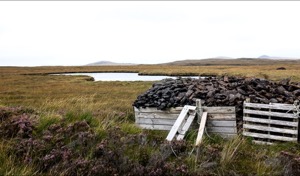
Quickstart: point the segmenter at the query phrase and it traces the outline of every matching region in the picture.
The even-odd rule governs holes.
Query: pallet
[[[279,103],[274,104],[270,103],[271,104],[263,104],[249,103],[249,100],[244,102],[243,117],[243,136],[253,137],[255,143],[264,144],[272,144],[275,142],[282,141],[297,142],[298,138],[298,134],[299,114],[295,113],[297,106],[292,104],[277,104]]]

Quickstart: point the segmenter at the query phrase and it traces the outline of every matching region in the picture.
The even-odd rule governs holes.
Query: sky
[[[296,58],[300,58],[300,24],[299,20],[300,14],[300,1],[187,1],[71,1],[11,1],[0,1],[0,66],[25,66],[68,65],[83,65],[103,60],[122,63],[155,64],[187,59],[202,59],[223,56],[235,58],[246,57],[258,57],[262,55]]]

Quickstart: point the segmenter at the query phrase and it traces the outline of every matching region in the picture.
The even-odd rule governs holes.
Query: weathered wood
[[[260,119],[262,118],[245,117],[243,117],[244,122],[246,121],[251,122],[262,123],[278,125],[287,126],[298,127],[298,122],[290,122],[278,120]]]
[[[209,132],[224,133],[237,133],[237,129],[234,127],[207,127],[207,131]]]
[[[236,134],[238,133],[222,133],[214,132],[213,134],[221,136],[223,138],[232,138],[238,135]]]
[[[207,118],[207,112],[203,112],[202,115],[200,124],[198,133],[195,145],[198,146],[201,144],[204,132],[206,122]]]
[[[265,104],[249,103],[244,103],[244,107],[257,108],[272,109],[280,110],[284,110],[289,111],[294,109],[294,106],[290,104]]]
[[[230,121],[224,120],[215,120],[207,119],[207,125],[205,126],[210,127],[236,127],[236,121],[234,120]]]
[[[159,110],[156,108],[148,108],[150,107],[142,108],[138,108],[134,107],[134,110],[140,112],[146,112],[153,113],[151,112],[158,113],[164,113],[179,114],[183,108],[184,107],[169,108],[165,110]],[[213,114],[224,113],[222,114],[231,113],[235,113],[235,107],[209,107],[203,106],[203,111],[205,111],[209,113],[209,114]],[[189,106],[191,110],[195,110],[196,108],[196,106],[191,106],[187,105],[185,106]]]
[[[159,130],[170,131],[172,127],[172,125],[159,125],[145,124],[135,124],[138,126],[142,128],[143,129],[155,130]]]
[[[168,141],[172,141],[172,140],[175,136],[179,129],[182,124],[183,121],[185,121],[183,120],[187,118],[187,114],[189,110],[189,107],[187,106],[185,106],[183,110],[181,112],[179,116],[172,127],[166,139]]]
[[[222,120],[220,121],[225,120],[236,120],[236,115],[234,114],[224,114],[220,113],[218,114],[208,114],[208,119],[211,120]]]
[[[245,136],[253,137],[258,138],[270,139],[284,141],[297,141],[297,138],[287,137],[283,136],[279,136],[264,134],[249,132],[244,131],[243,134]]]
[[[172,119],[176,120],[178,117],[180,113],[176,114],[160,113],[140,113],[140,111],[137,115],[137,117],[146,118],[161,118],[168,119]]]
[[[244,109],[244,113],[251,114],[259,115],[270,116],[279,117],[292,118],[296,118],[298,117],[293,114],[284,113],[272,112],[262,111],[256,110],[252,110]]]
[[[176,120],[175,119],[171,119],[155,118],[143,118],[140,117],[136,118],[136,119],[135,123],[140,124],[150,124],[165,125],[169,125],[173,126]]]
[[[185,135],[192,123],[194,119],[196,114],[195,113],[190,115],[189,116],[186,122],[182,128],[179,132],[178,137],[177,135],[177,140],[181,140],[183,139]]]
[[[203,111],[201,103],[201,101],[202,100],[198,99],[196,101],[196,110],[197,118],[197,122],[200,123],[201,119],[201,118]]]
[[[298,130],[287,129],[281,128],[272,127],[259,125],[245,124],[243,124],[243,128],[258,130],[263,131],[276,132],[280,133],[293,134],[297,135],[298,134]]]

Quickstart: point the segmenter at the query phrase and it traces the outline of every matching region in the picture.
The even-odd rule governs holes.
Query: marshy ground
[[[285,143],[272,146],[253,145],[250,139],[240,137],[227,141],[217,136],[206,137],[201,148],[200,157],[196,163],[195,153],[191,153],[197,132],[191,131],[183,142],[176,142],[172,143],[175,154],[171,151],[169,146],[164,142],[167,132],[141,130],[134,125],[134,115],[132,104],[137,96],[149,89],[154,82],[94,82],[85,76],[62,76],[46,75],[50,73],[77,72],[137,72],[141,74],[194,75],[227,75],[266,78],[275,81],[288,78],[295,82],[300,82],[300,65],[284,65],[286,70],[276,70],[283,65],[259,66],[185,66],[140,65],[136,66],[48,67],[0,67],[0,164],[0,175],[31,175],[35,174],[68,175],[111,175],[115,174],[124,175],[244,175],[297,175],[300,171],[300,145],[293,143]]]

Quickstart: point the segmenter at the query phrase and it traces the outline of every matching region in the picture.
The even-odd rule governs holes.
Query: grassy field
[[[287,173],[299,173],[299,165],[296,160],[300,153],[300,145],[291,143],[281,144],[270,146],[260,146],[251,144],[251,140],[238,137],[227,142],[217,136],[206,137],[200,153],[201,157],[196,162],[195,153],[191,154],[196,133],[194,130],[188,134],[186,141],[172,144],[176,156],[164,142],[167,133],[143,130],[135,127],[132,104],[138,95],[150,88],[153,82],[92,82],[85,76],[66,76],[48,75],[48,73],[79,72],[137,72],[141,74],[168,75],[233,75],[266,78],[277,81],[287,77],[296,82],[300,82],[300,65],[247,66],[173,66],[151,65],[141,65],[137,66],[118,66],[62,67],[0,67],[0,105],[1,109],[0,124],[0,175],[30,175],[34,174],[67,175],[111,175],[115,174],[124,175],[130,173],[134,175],[139,173],[143,175],[274,175],[283,175]],[[15,132],[11,122],[4,118],[4,114],[9,114],[20,119],[12,124],[33,124],[33,128],[29,136],[18,136],[20,131]],[[3,110],[4,107],[17,107],[22,106],[24,110]],[[287,70],[275,70],[280,66],[284,66]],[[28,118],[21,116],[23,113],[28,114]],[[31,147],[27,147],[33,139]],[[64,140],[58,137],[64,135]],[[289,158],[289,163],[284,159]],[[73,129],[72,133],[67,130]],[[18,130],[21,125],[17,126]]]

